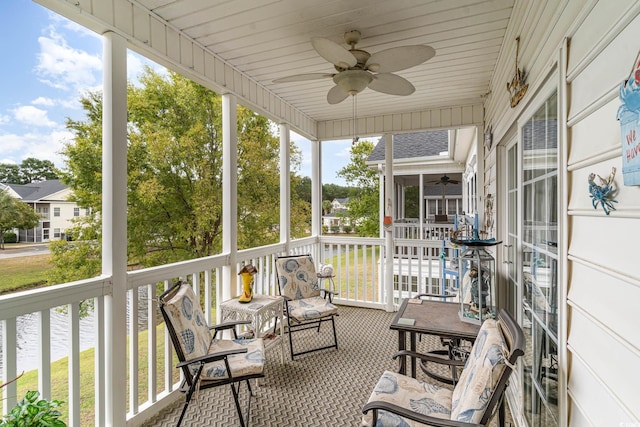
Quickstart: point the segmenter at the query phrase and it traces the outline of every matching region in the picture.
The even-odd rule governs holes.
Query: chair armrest
[[[467,361],[455,359],[451,359],[433,354],[425,353],[420,353],[408,350],[402,350],[393,355],[394,360],[401,356],[405,356],[414,357],[421,360],[423,362],[429,362],[448,366],[463,367]]]
[[[231,329],[238,325],[251,324],[251,321],[247,320],[233,320],[235,321],[231,321],[220,323],[209,328],[210,330],[219,331],[224,330]]]
[[[319,288],[320,291],[334,295],[338,295],[339,293],[335,291],[333,291],[329,289],[323,288]]]
[[[431,426],[442,427],[481,427],[480,424],[467,423],[458,421],[439,418],[421,414],[388,402],[380,401],[373,401],[368,403],[363,407],[362,412],[365,414],[371,410],[380,410],[387,411],[417,422]]]
[[[247,353],[249,349],[243,348],[239,349],[233,349],[216,352],[212,353],[192,359],[181,362],[176,365],[176,368],[180,368],[186,366],[197,363],[207,363],[224,359],[231,355]]]
[[[443,294],[422,293],[417,295],[413,298],[418,299],[422,298],[420,297],[439,298],[451,298],[457,296],[457,294],[452,294],[448,293],[443,295]]]

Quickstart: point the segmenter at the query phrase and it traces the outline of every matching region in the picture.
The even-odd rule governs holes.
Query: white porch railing
[[[417,222],[396,222],[393,226],[394,239],[430,240],[449,239],[451,231],[455,229],[455,225],[452,223],[440,223],[428,222],[421,224]]]
[[[85,424],[104,425],[106,388],[104,380],[106,357],[126,358],[128,364],[127,393],[127,425],[140,425],[181,396],[177,391],[180,381],[179,371],[175,369],[175,355],[157,308],[157,296],[179,278],[190,280],[204,304],[205,315],[210,323],[216,323],[220,301],[215,297],[222,294],[222,269],[230,263],[229,255],[219,255],[134,271],[128,273],[127,355],[113,355],[104,345],[104,298],[112,292],[110,278],[102,277],[13,294],[0,296],[0,323],[2,334],[0,363],[3,383],[21,374],[18,368],[19,347],[26,341],[38,354],[38,361],[29,374],[37,376],[39,389],[43,397],[64,400],[70,427]],[[273,259],[278,255],[310,253],[318,264],[331,263],[335,269],[334,290],[339,294],[335,301],[339,304],[384,309],[384,239],[345,237],[303,238],[286,244],[277,244],[238,252],[235,261],[239,271],[241,264],[250,262],[259,269],[254,278],[254,292],[272,295],[277,293]],[[450,277],[442,283],[440,257],[443,242],[436,240],[395,239],[396,255],[394,262],[394,303],[420,292],[441,293],[444,286],[453,286]],[[2,389],[3,413],[7,412],[25,392],[17,382]],[[68,383],[61,391],[52,389],[53,379],[60,366],[54,359],[67,356]],[[28,337],[19,329],[24,316],[37,317],[38,331]],[[68,350],[64,356],[55,355],[50,351],[52,341],[64,341]],[[89,394],[94,400],[92,414],[81,411],[80,398],[86,399]],[[81,314],[89,305],[90,333],[80,327]],[[52,320],[52,313],[65,319],[62,327],[57,329]],[[235,293],[240,293],[241,281],[237,278]],[[86,360],[89,356],[94,360],[87,367]],[[65,315],[59,314],[60,308],[65,308]]]

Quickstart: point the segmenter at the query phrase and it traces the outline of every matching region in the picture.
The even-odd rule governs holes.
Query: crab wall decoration
[[[592,205],[594,209],[597,209],[599,203],[607,216],[611,210],[616,210],[613,204],[618,202],[614,198],[617,193],[617,188],[614,181],[616,170],[614,166],[611,172],[607,179],[605,179],[594,173],[590,173],[588,179],[590,196],[592,200]],[[599,182],[596,184],[596,176]]]

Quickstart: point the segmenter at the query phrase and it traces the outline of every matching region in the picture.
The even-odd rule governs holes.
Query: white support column
[[[384,170],[382,164],[378,164],[379,189],[379,228],[380,238],[385,238],[385,233],[383,223],[384,217],[386,213],[385,192],[385,179]]]
[[[102,165],[103,180],[102,185],[102,275],[111,278],[112,292],[105,297],[105,353],[97,356],[105,358],[104,394],[105,398],[105,424],[112,426],[126,426],[126,350],[127,228],[127,82],[126,63],[127,47],[125,38],[108,31],[104,36],[103,65],[103,142]]]
[[[323,213],[322,206],[322,170],[321,159],[322,141],[311,141],[311,157],[312,165],[311,172],[312,176],[311,179],[312,219],[312,236],[318,238],[322,235],[322,217]],[[322,259],[322,247],[319,243],[316,247],[317,249],[313,256],[317,263],[321,263],[325,261]]]
[[[237,100],[234,94],[223,94],[222,99],[223,171],[222,178],[223,183],[222,212],[223,219],[222,224],[223,244],[222,251],[229,256],[229,264],[222,267],[222,298],[218,301],[225,301],[237,295],[236,261],[237,247],[237,155],[238,151],[237,142]]]
[[[287,252],[290,239],[290,129],[288,124],[281,123],[280,126],[280,242],[285,244]]]
[[[385,134],[385,204],[385,215],[392,216],[392,221],[395,221],[394,212],[394,190],[393,167],[393,135],[389,134]],[[393,230],[393,226],[390,231],[385,232],[385,278],[386,300],[386,311],[390,312],[394,311],[393,271],[394,263]]]

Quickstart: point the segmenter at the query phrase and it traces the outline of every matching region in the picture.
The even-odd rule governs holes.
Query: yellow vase
[[[248,272],[243,272],[239,274],[242,276],[243,287],[243,292],[239,299],[239,303],[247,303],[251,301],[253,297],[253,293],[251,285],[253,281],[253,275]]]

